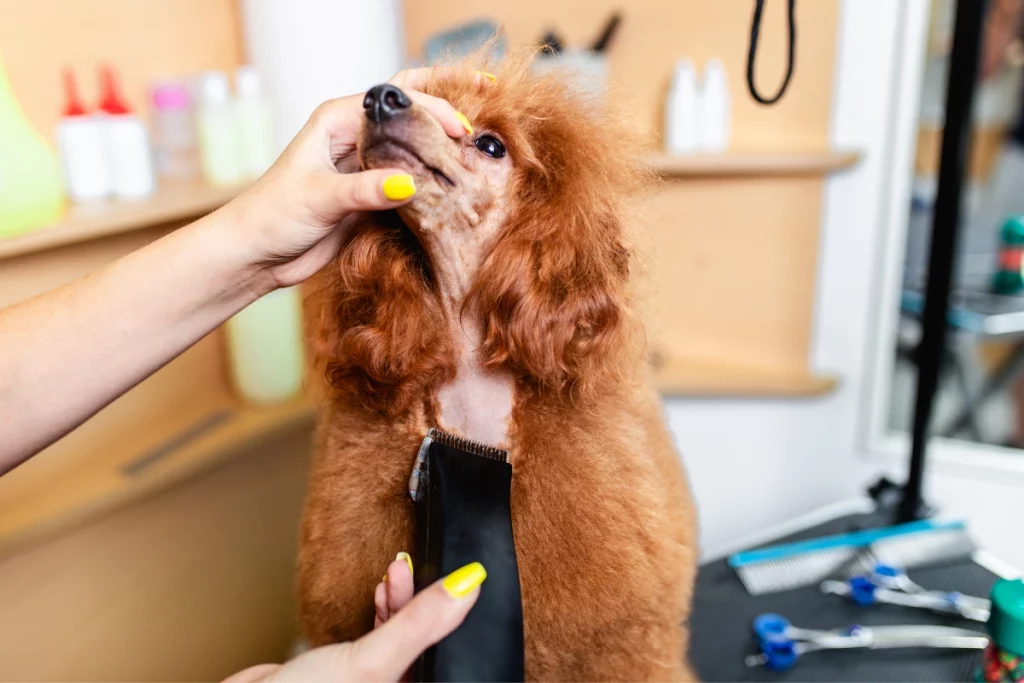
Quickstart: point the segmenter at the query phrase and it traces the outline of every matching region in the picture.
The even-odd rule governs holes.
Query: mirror
[[[949,315],[947,346],[932,423],[932,434],[975,442],[1024,449],[1024,260],[1024,91],[1021,87],[1024,50],[1021,30],[1024,23],[1024,0],[992,0],[988,6],[973,117],[971,153],[965,171],[957,257]],[[899,307],[899,318],[888,427],[905,433],[911,430],[917,376],[913,353],[918,341],[938,173],[955,0],[933,0],[931,10],[926,66],[921,88],[913,187]]]

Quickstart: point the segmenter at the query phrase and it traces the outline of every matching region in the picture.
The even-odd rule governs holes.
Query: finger
[[[263,664],[250,667],[226,678],[222,683],[254,683],[265,680],[266,678],[280,669],[282,665],[276,664]]]
[[[456,629],[461,624],[479,596],[479,587],[486,577],[486,572],[479,563],[473,563],[458,570],[427,588],[414,598],[399,612],[391,616],[387,623],[353,643],[352,660],[355,664],[355,671],[363,673],[365,677],[380,680],[398,680],[420,654]]]
[[[450,137],[457,138],[472,133],[473,129],[471,124],[467,118],[453,107],[447,100],[420,92],[412,90],[406,90],[407,95],[415,102],[432,114],[441,124],[445,131]]]
[[[386,588],[388,613],[393,615],[406,606],[413,599],[414,589],[411,557],[406,552],[401,552],[389,567]]]
[[[355,141],[364,119],[364,109],[362,105],[364,94],[359,94],[327,100],[316,107],[305,127],[314,133],[310,140],[322,139],[320,135],[327,137],[331,156],[335,159],[352,152],[355,148]]]
[[[460,67],[449,67],[439,66],[437,67],[422,67],[403,70],[390,79],[389,82],[402,88],[423,91],[428,87],[432,79],[449,74],[465,73]],[[486,86],[496,82],[496,77],[489,72],[478,70],[475,73],[475,82],[481,86]]]
[[[325,173],[318,176],[311,194],[310,208],[325,217],[337,220],[354,211],[371,211],[391,209],[405,203],[415,195],[416,189],[414,177],[400,169],[372,169],[349,174]]]
[[[388,606],[387,593],[387,583],[386,578],[378,583],[375,589],[374,596],[374,603],[376,612],[375,619],[375,629],[378,623],[383,624],[388,620],[390,613]]]

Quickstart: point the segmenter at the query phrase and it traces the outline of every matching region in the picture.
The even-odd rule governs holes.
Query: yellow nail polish
[[[483,583],[487,576],[485,568],[478,562],[474,562],[457,569],[442,580],[442,587],[454,598],[463,598],[467,596]]]
[[[383,182],[383,193],[388,200],[397,201],[403,200],[413,196],[416,192],[415,182],[413,176],[405,173],[388,176]]]
[[[381,582],[384,583],[388,582],[387,581],[387,574],[385,574],[382,578]]]
[[[473,128],[466,116],[457,110],[455,113],[456,118],[458,119],[465,129],[467,134],[473,134]]]
[[[476,72],[487,78],[491,81],[494,82],[496,81],[496,76],[491,73],[485,71],[479,70]]]
[[[409,568],[410,574],[414,574],[413,563],[411,557],[407,552],[402,551],[397,554],[395,560],[405,560]]]

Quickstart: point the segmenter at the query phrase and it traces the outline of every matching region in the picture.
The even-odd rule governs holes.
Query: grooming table
[[[973,681],[982,651],[935,650],[923,649],[836,651],[810,653],[801,657],[790,671],[780,673],[761,668],[746,668],[743,657],[758,652],[752,629],[752,621],[759,613],[778,612],[799,627],[828,629],[857,624],[868,626],[907,624],[935,624],[975,629],[984,634],[984,624],[922,610],[891,605],[861,607],[839,597],[821,594],[817,585],[769,595],[750,596],[731,567],[722,559],[700,566],[691,618],[690,660],[703,681],[841,681],[860,682],[883,681]],[[997,577],[971,560],[908,572],[914,581],[928,588],[950,590],[986,598]],[[881,526],[885,519],[879,513],[847,515],[765,544],[769,545]]]
[[[975,394],[967,385],[965,370],[955,348],[947,348],[945,362],[951,367],[964,399],[964,406],[949,422],[935,432],[947,437],[956,437],[960,432],[967,431],[973,441],[983,441],[976,415],[985,402],[1008,385],[1017,373],[1024,369],[1024,297],[991,294],[981,290],[961,290],[952,292],[948,314],[948,326],[950,330],[973,341],[1001,341],[1018,343],[1015,350],[992,371]],[[906,289],[901,296],[901,314],[918,320],[923,310],[923,296],[918,290]],[[898,358],[913,360],[912,349],[897,348]]]

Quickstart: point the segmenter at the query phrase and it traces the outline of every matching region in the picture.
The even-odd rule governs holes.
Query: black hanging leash
[[[795,0],[788,0],[788,64],[784,79],[778,91],[773,97],[765,98],[758,91],[754,77],[754,70],[762,16],[765,0],[756,0],[750,34],[750,39],[747,63],[747,82],[749,91],[752,97],[761,104],[768,105],[776,103],[785,92],[790,82],[794,67],[795,55],[796,27],[795,22]]]

